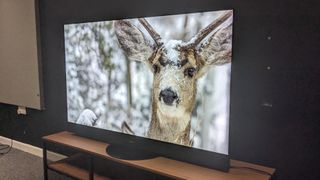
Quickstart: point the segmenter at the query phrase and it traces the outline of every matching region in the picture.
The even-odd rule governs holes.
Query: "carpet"
[[[12,148],[10,152],[6,154],[2,155],[0,155],[0,179],[3,180],[43,180],[43,165],[42,158],[33,155],[16,149]],[[50,170],[48,170],[48,174],[49,180],[69,180],[71,179],[67,177],[59,174]]]

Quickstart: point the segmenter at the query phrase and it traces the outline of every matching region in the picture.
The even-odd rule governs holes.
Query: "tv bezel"
[[[67,130],[76,134],[80,136],[89,138],[105,142],[109,144],[121,145],[133,150],[136,149],[150,152],[155,153],[160,156],[177,160],[190,163],[201,166],[226,172],[228,172],[230,167],[230,159],[228,154],[223,154],[212,151],[191,147],[171,143],[143,137],[131,135],[106,129],[102,129],[74,123],[68,121],[68,116],[67,119]],[[104,20],[100,20],[80,22],[67,22],[63,24],[65,25],[75,23],[97,22],[102,21],[107,21],[131,18],[139,18],[129,16],[115,19]],[[168,15],[177,15],[189,13],[210,12],[210,9],[205,11],[201,11],[181,13],[177,13],[165,14]],[[211,10],[212,11],[217,11],[232,10],[234,13],[234,9],[230,8],[225,9]],[[231,104],[229,104],[229,111],[231,115]],[[65,50],[65,42],[63,44],[63,49]],[[65,51],[63,52],[65,61],[66,63],[65,55]],[[155,17],[155,15],[149,16],[143,17]],[[67,89],[65,90],[66,94],[67,94]],[[162,14],[158,16],[164,16]],[[232,38],[232,44],[233,42],[233,36]],[[230,92],[231,94],[231,87]],[[231,69],[232,72],[232,66]],[[230,122],[229,125],[230,128]]]

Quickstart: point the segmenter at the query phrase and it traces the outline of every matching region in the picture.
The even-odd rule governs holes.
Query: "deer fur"
[[[192,111],[194,107],[197,91],[197,80],[205,74],[209,70],[212,65],[222,65],[231,61],[231,45],[232,25],[217,30],[226,20],[232,16],[232,11],[227,11],[201,31],[187,43],[177,40],[170,40],[167,42],[162,42],[161,37],[144,18],[138,20],[148,32],[155,42],[153,43],[148,42],[145,34],[127,20],[119,20],[114,23],[116,35],[120,45],[129,59],[139,61],[146,63],[153,73],[152,104],[151,111],[152,111],[150,124],[147,134],[149,138],[190,146],[191,145],[190,136]]]

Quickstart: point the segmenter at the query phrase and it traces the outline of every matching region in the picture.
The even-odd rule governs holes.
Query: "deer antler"
[[[226,21],[228,18],[232,16],[233,12],[234,11],[228,11],[222,15],[210,24],[199,32],[195,37],[196,38],[183,47],[185,49],[195,48],[202,40],[216,28]]]
[[[155,42],[159,47],[163,45],[163,43],[161,39],[161,37],[153,28],[146,20],[147,19],[141,18],[138,19],[140,23],[141,23],[151,36]]]

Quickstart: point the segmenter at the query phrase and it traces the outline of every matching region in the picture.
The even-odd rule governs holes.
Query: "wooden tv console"
[[[170,178],[177,179],[195,179],[204,180],[208,179],[229,180],[235,180],[239,179],[246,180],[269,180],[276,169],[230,159],[231,167],[228,173],[207,168],[163,157],[159,157],[146,160],[125,160],[119,159],[109,156],[106,152],[107,143],[82,137],[76,135],[70,132],[65,131],[43,137],[43,153],[44,179],[48,179],[48,168],[55,171],[77,179],[111,179],[107,177],[100,176],[94,173],[93,163],[93,157],[98,158],[103,158],[122,164],[144,170]],[[82,155],[77,155],[55,162],[47,163],[47,144],[52,143],[58,145],[66,146],[86,155],[89,160],[89,168],[86,170],[70,164],[69,162],[80,157]]]

